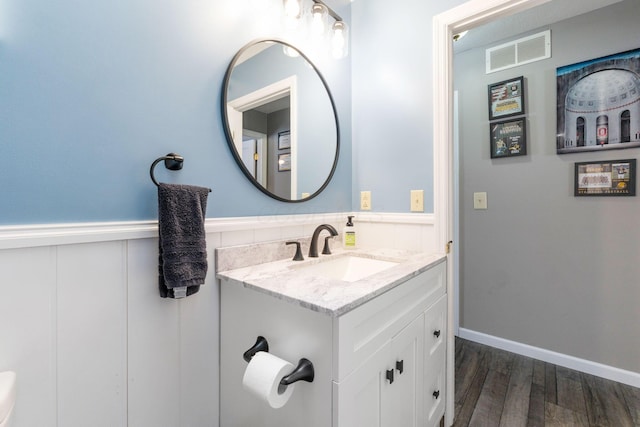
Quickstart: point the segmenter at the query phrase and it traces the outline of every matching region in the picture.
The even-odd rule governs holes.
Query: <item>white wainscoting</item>
[[[159,298],[157,287],[157,223],[152,221],[91,224],[73,224],[0,227],[0,371],[13,370],[17,372],[17,401],[13,417],[14,427],[118,427],[191,427],[218,426],[219,366],[219,288],[214,273],[214,249],[218,247],[310,236],[317,225],[328,222],[341,230],[349,213],[213,219],[206,221],[209,269],[206,282],[198,293],[182,300]],[[360,245],[435,251],[432,214],[355,214]]]

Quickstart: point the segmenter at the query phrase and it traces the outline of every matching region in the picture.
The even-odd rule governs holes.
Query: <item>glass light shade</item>
[[[348,28],[347,24],[342,21],[336,21],[333,26],[332,31],[333,33],[331,37],[331,52],[333,57],[337,59],[346,57],[348,54],[348,46],[349,42],[348,37]]]
[[[283,0],[284,16],[284,23],[285,29],[289,31],[294,30],[300,27],[300,23],[303,19],[303,13],[302,0]]]
[[[302,14],[302,0],[283,0],[283,4],[285,16],[288,19],[299,19]]]
[[[311,33],[312,37],[322,37],[325,33],[328,27],[328,10],[326,6],[319,3],[317,3],[312,6],[311,11]]]

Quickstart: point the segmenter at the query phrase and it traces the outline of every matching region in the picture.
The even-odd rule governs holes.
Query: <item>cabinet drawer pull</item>
[[[437,338],[439,338],[441,334],[441,331],[439,330],[437,330],[433,332],[433,335]]]
[[[404,369],[403,368],[403,360],[399,361],[396,361],[396,368],[399,372],[399,374],[402,374]]]
[[[386,371],[386,378],[389,382],[391,385],[394,381],[394,370],[392,369]]]
[[[440,391],[438,390],[437,390],[433,392],[433,397],[436,399],[438,399],[440,395]]]

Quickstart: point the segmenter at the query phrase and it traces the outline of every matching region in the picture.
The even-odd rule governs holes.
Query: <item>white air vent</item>
[[[499,71],[552,57],[551,56],[551,38],[550,29],[543,32],[526,37],[493,47],[486,50],[486,74]]]

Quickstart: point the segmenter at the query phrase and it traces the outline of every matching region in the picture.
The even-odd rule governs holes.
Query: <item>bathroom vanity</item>
[[[447,324],[446,257],[442,254],[428,254],[386,249],[348,251],[336,250],[334,254],[292,262],[292,249],[281,242],[217,249],[216,264],[217,277],[221,280],[221,334],[220,405],[221,427],[254,426],[374,427],[437,426],[445,411],[445,376]],[[247,365],[242,354],[253,345],[258,335],[267,338],[269,352],[296,365],[300,358],[308,359],[314,364],[315,376],[313,382],[297,382],[290,400],[281,409],[274,409],[243,389],[242,380]]]

